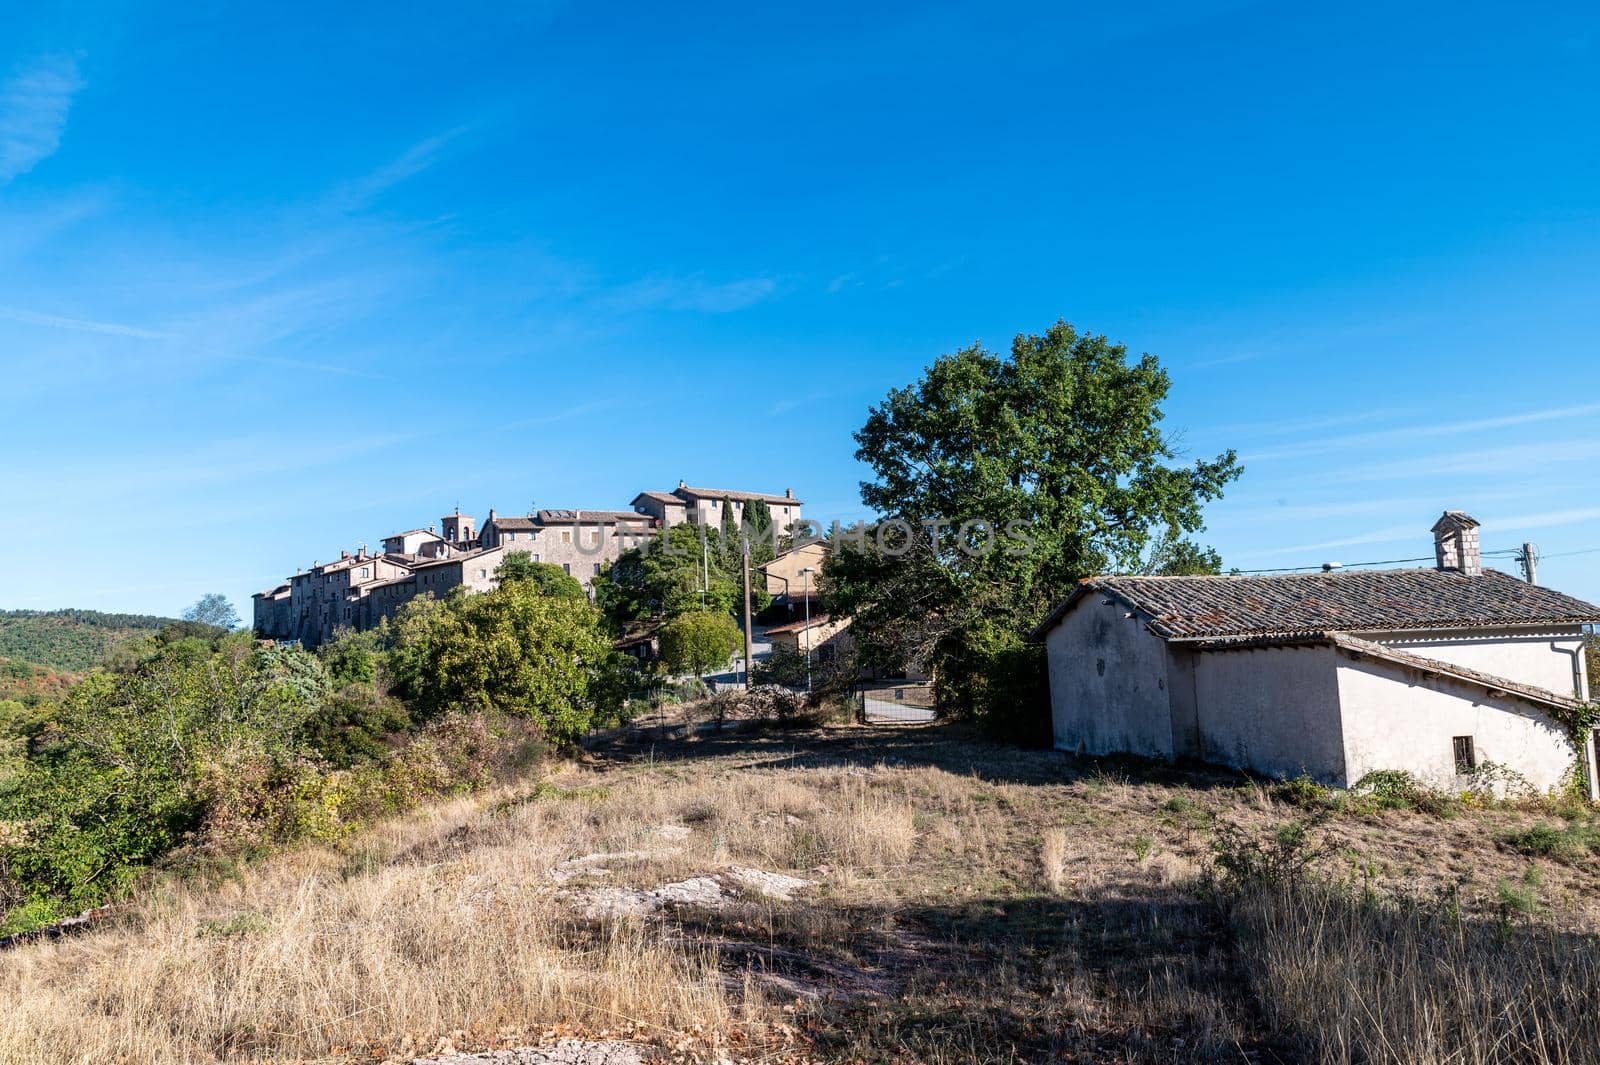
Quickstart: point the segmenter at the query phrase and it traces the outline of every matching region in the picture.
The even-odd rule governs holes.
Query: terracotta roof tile
[[[1089,593],[1109,594],[1150,616],[1149,630],[1167,639],[1209,638],[1322,632],[1330,630],[1363,631],[1464,628],[1515,625],[1576,624],[1600,622],[1600,607],[1490,569],[1475,576],[1435,569],[1402,569],[1273,576],[1157,577],[1109,576],[1087,579],[1034,630],[1037,636],[1049,630],[1072,605]]]
[[[753,500],[758,499],[771,503],[794,506],[802,505],[800,499],[784,495],[688,486],[684,486],[675,490],[673,494],[681,498]]]

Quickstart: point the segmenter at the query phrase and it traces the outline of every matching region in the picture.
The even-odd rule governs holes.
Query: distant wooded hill
[[[0,658],[37,664],[56,670],[74,672],[87,670],[100,661],[109,649],[125,639],[158,630],[174,620],[156,616],[69,609],[48,612],[23,610],[0,611]]]

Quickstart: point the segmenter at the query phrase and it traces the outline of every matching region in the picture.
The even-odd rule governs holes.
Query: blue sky
[[[1600,13],[1580,4],[1367,4],[901,5],[253,4],[24,4],[3,0],[0,20],[0,487],[17,543],[0,557],[0,605],[174,612],[213,589],[238,603],[297,567],[461,508],[621,507],[639,490],[693,483],[797,491],[820,519],[861,516],[851,435],[869,405],[942,352],[1067,320],[1160,356],[1175,377],[1167,422],[1191,457],[1237,447],[1247,473],[1209,513],[1208,541],[1242,569],[1421,557],[1439,510],[1462,507],[1483,520],[1486,549],[1539,543],[1542,582],[1600,600],[1600,548],[1596,418],[1600,418]]]

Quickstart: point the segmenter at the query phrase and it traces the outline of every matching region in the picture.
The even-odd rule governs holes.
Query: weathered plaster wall
[[[1122,751],[1165,759],[1173,757],[1172,724],[1167,691],[1167,653],[1162,641],[1145,630],[1142,617],[1127,617],[1128,607],[1098,595],[1086,596],[1046,637],[1055,741],[1058,749],[1099,754]]]
[[[1341,731],[1341,711],[1333,648],[1322,646],[1266,648],[1200,653],[1193,656],[1194,702],[1203,759],[1284,778],[1305,773],[1322,782],[1343,785],[1346,781],[1345,751]]]
[[[1558,786],[1576,755],[1560,727],[1524,701],[1508,697],[1492,697],[1474,684],[1426,675],[1400,665],[1340,655],[1337,673],[1345,727],[1345,758],[1351,783],[1375,769],[1404,769],[1433,786],[1453,789],[1461,783],[1455,771],[1453,736],[1472,736],[1479,763],[1490,761],[1510,767],[1541,791]]]
[[[1576,657],[1582,653],[1582,633],[1575,627],[1569,632],[1554,630],[1528,635],[1509,630],[1469,630],[1443,635],[1430,634],[1424,638],[1389,633],[1363,634],[1365,638],[1410,652],[1545,689],[1563,695],[1574,695],[1583,671]],[[1575,676],[1575,660],[1579,667]]]

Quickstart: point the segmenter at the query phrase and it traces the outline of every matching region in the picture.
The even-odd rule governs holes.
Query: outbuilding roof
[[[1167,639],[1200,639],[1346,631],[1398,631],[1551,624],[1569,625],[1600,622],[1600,607],[1491,569],[1472,576],[1451,569],[1399,569],[1270,576],[1205,576],[1195,577],[1105,576],[1086,579],[1034,629],[1036,637],[1050,630],[1071,607],[1088,594],[1109,595],[1148,616],[1150,632]]]

